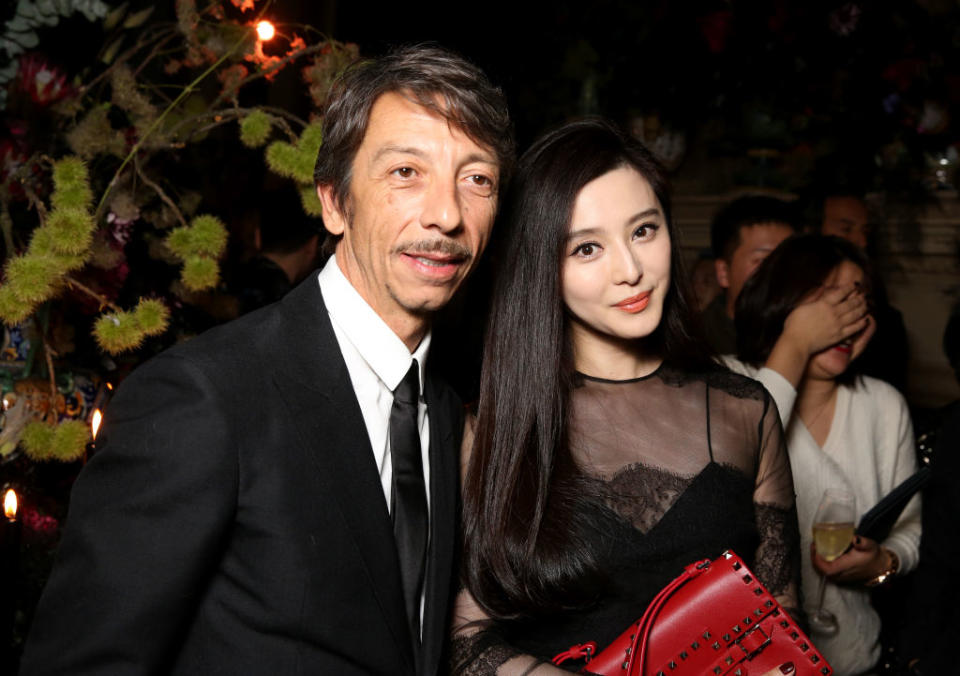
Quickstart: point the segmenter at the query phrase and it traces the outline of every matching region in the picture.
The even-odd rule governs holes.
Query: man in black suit
[[[461,405],[450,389],[425,369],[431,313],[446,303],[469,272],[486,244],[513,149],[504,98],[475,67],[441,49],[414,47],[348,70],[330,95],[316,177],[326,226],[334,238],[334,257],[281,301],[167,351],[132,373],[111,402],[96,452],[76,483],[57,564],[41,601],[24,656],[22,674],[434,674],[439,672],[453,572]]]

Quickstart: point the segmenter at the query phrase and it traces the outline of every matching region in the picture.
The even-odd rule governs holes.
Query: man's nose
[[[451,178],[435,177],[426,192],[422,215],[422,226],[426,228],[436,227],[447,233],[460,227],[462,220],[461,206],[455,179]]]

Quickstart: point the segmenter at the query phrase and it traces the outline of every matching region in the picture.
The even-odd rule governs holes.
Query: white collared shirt
[[[345,277],[336,262],[335,256],[331,256],[318,276],[321,292],[364,419],[380,478],[388,510],[392,503],[392,459],[389,440],[389,420],[393,399],[393,391],[406,375],[414,358],[418,361],[420,375],[420,393],[418,407],[418,422],[428,513],[430,501],[429,430],[427,408],[423,395],[425,365],[431,337],[428,331],[412,355],[404,343],[373,310]]]

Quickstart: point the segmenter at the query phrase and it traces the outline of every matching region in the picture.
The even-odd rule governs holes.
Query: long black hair
[[[495,619],[527,617],[588,602],[598,570],[589,547],[580,541],[582,511],[578,506],[582,486],[568,447],[566,417],[575,374],[561,282],[562,259],[575,201],[583,186],[617,168],[632,167],[650,184],[663,210],[674,253],[679,249],[672,223],[667,180],[663,168],[644,146],[604,120],[588,119],[568,123],[538,140],[522,157],[501,218],[491,313],[486,333],[475,441],[464,487],[464,567],[467,584],[477,601]],[[687,278],[679,255],[671,255],[671,285],[666,295],[663,318],[655,332],[637,344],[648,354],[659,355],[672,366],[699,371],[712,369],[711,353],[700,336],[685,287]]]
[[[864,274],[865,292],[870,299],[872,270],[868,260],[863,252],[853,244],[839,237],[813,234],[790,237],[781,243],[761,264],[745,284],[735,304],[735,321],[737,336],[737,356],[741,361],[756,366],[763,366],[783,331],[785,321],[793,309],[821,287],[830,274],[843,262],[848,261],[860,267]],[[835,379],[842,384],[852,384],[859,372],[860,363],[855,359],[842,375]]]

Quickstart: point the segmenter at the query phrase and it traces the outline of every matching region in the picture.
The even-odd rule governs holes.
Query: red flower
[[[59,525],[56,518],[42,514],[34,508],[25,504],[22,517],[24,525],[27,529],[42,535],[50,535],[55,533]]]
[[[42,106],[48,106],[75,93],[73,87],[66,82],[66,74],[57,68],[49,65],[41,56],[34,54],[22,56],[19,63],[18,78],[18,85],[20,90],[29,95],[33,102]]]

